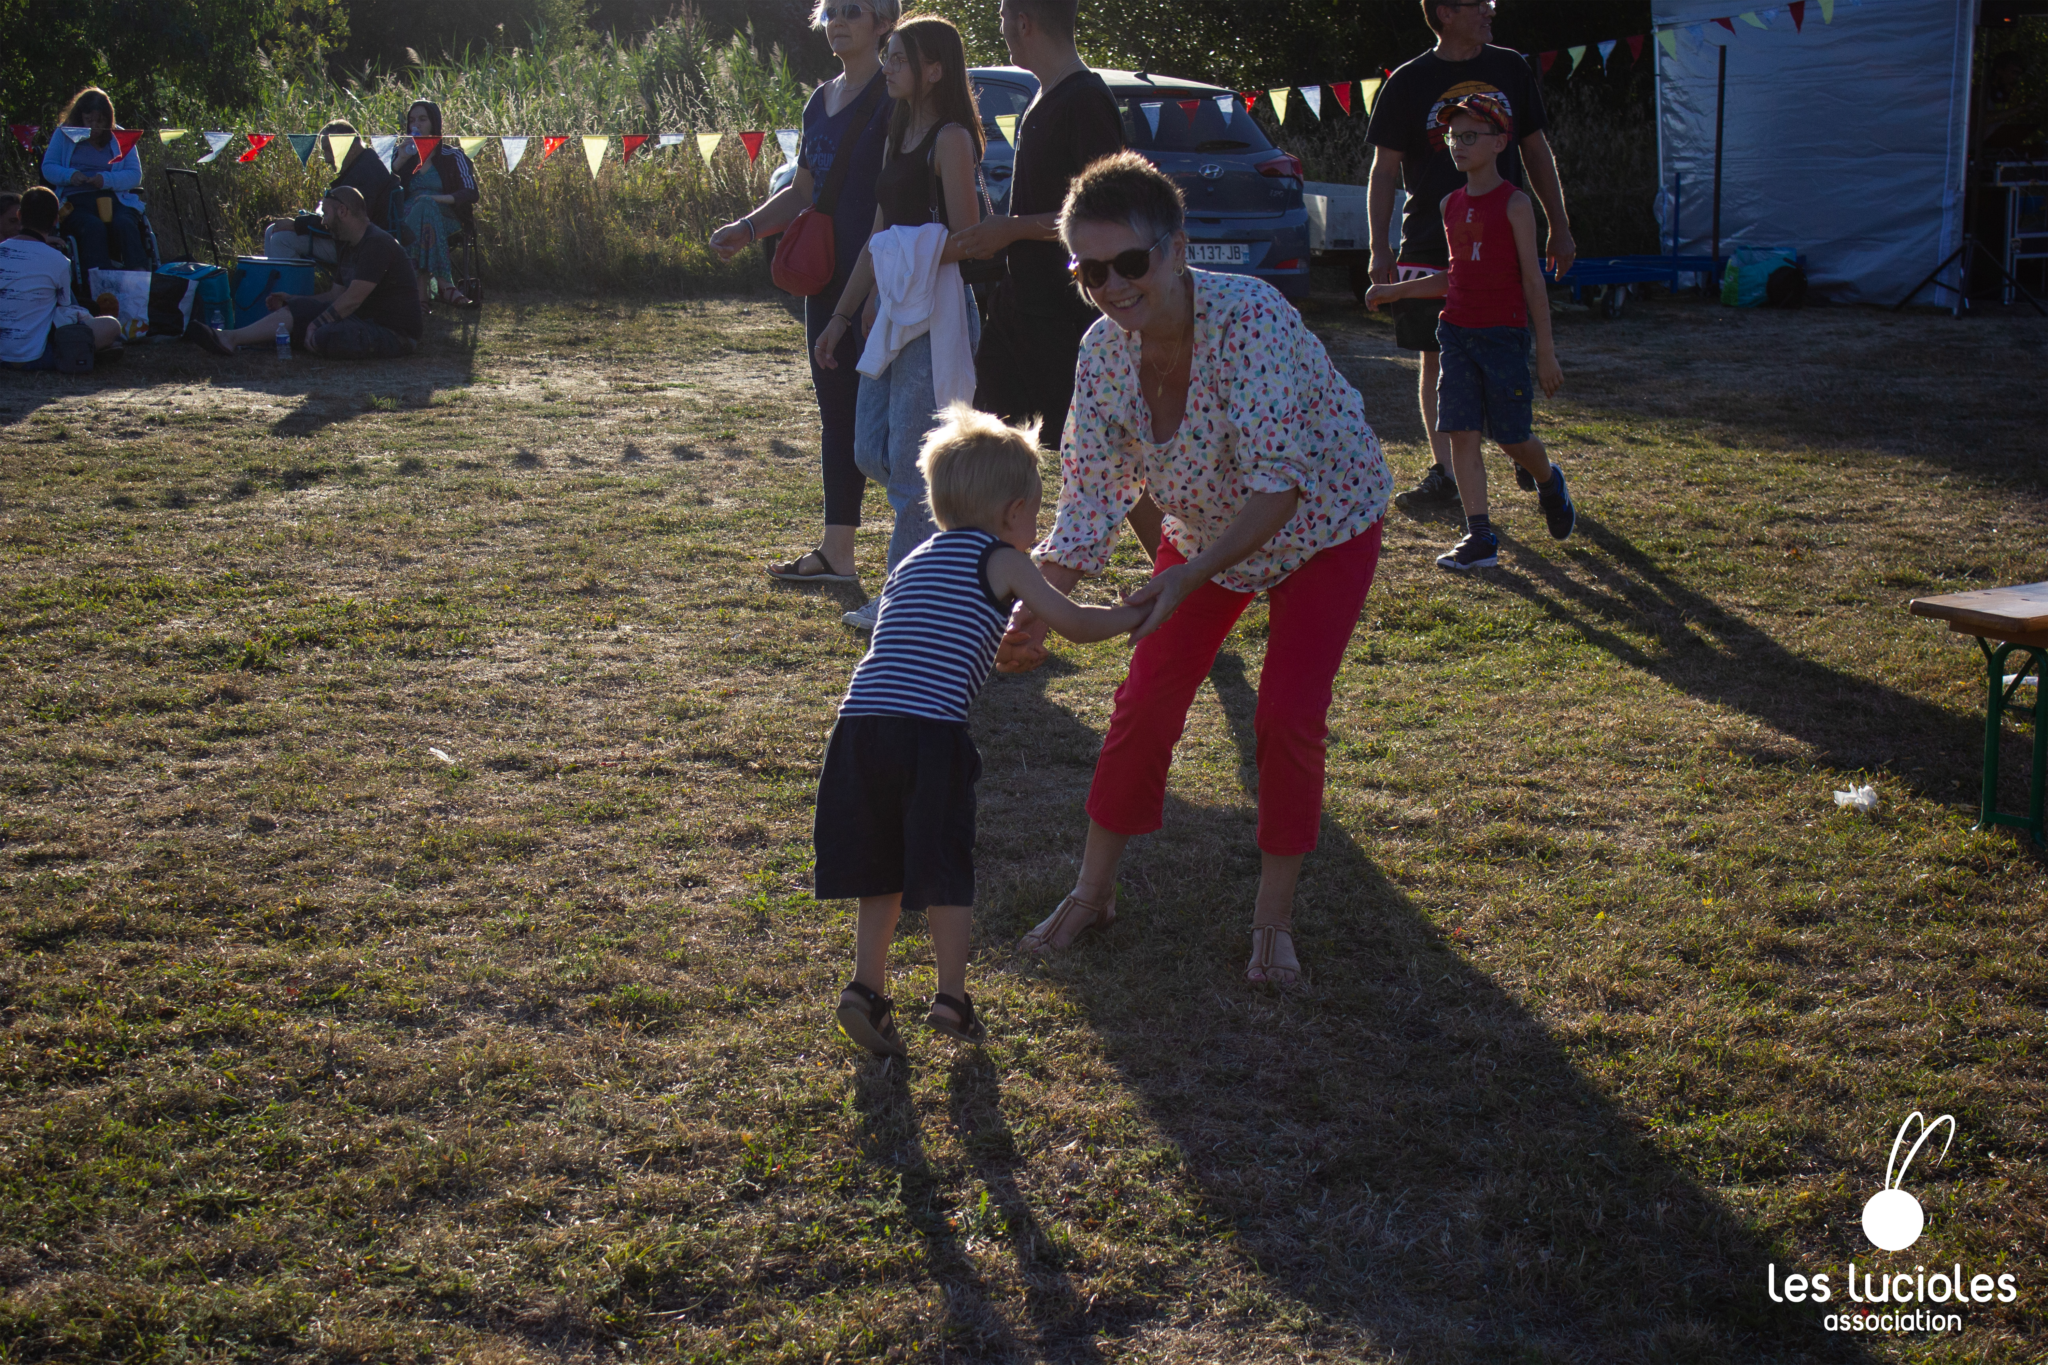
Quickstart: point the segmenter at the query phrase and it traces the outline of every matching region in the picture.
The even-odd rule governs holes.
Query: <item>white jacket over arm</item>
[[[930,332],[935,406],[939,409],[954,401],[972,402],[975,386],[975,370],[968,309],[972,306],[956,263],[939,264],[950,234],[942,223],[894,227],[872,235],[868,241],[879,297],[877,316],[857,368],[861,374],[878,379],[907,342]]]

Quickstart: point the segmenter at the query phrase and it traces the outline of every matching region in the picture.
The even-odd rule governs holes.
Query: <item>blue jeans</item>
[[[132,209],[116,201],[111,224],[101,222],[95,203],[97,192],[72,198],[73,212],[65,218],[62,230],[76,242],[81,269],[111,268],[110,241],[120,248],[122,268],[133,271],[149,269],[140,216]]]
[[[883,485],[896,518],[885,561],[889,570],[937,532],[926,501],[926,488],[918,463],[920,444],[936,422],[930,333],[908,342],[880,378],[860,377],[855,430],[854,463],[863,475]],[[979,340],[979,320],[969,308],[969,346]]]

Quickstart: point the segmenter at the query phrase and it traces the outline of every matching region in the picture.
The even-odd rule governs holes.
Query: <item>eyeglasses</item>
[[[1496,12],[1498,7],[1497,0],[1435,0],[1437,7],[1458,10],[1469,8],[1480,8],[1490,12]]]
[[[908,56],[899,52],[886,55],[880,64],[885,70],[894,71],[909,67],[911,63]]]
[[[1482,137],[1502,135],[1499,130],[1477,131],[1456,131],[1447,129],[1443,135],[1446,146],[1471,147]]]
[[[865,13],[871,12],[868,8],[858,4],[848,3],[835,6],[827,3],[819,12],[827,23],[837,19],[843,19],[849,22],[855,21]]]
[[[1125,282],[1136,282],[1144,279],[1150,272],[1153,254],[1174,235],[1169,231],[1147,248],[1135,248],[1119,253],[1106,261],[1083,258],[1070,258],[1068,263],[1069,275],[1091,290],[1103,289],[1112,268]]]

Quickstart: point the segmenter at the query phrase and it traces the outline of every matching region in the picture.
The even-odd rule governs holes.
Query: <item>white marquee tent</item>
[[[1786,6],[1779,4],[1766,31],[1736,20],[1733,34],[1714,20],[1732,14],[1731,0],[1652,0],[1657,28],[1678,27],[1676,56],[1658,52],[1660,182],[1668,188],[1682,175],[1681,252],[1704,255],[1709,251],[1719,48],[1727,48],[1720,239],[1725,254],[1734,245],[1790,248],[1805,254],[1811,287],[1837,300],[1893,304],[1959,246],[1961,241],[1972,52],[1979,0],[1834,0],[1832,23],[1824,22],[1819,3],[1806,4],[1802,31],[1795,31]],[[1916,297],[1922,303],[1954,300],[1929,288]],[[1953,267],[1942,282],[1960,283]]]

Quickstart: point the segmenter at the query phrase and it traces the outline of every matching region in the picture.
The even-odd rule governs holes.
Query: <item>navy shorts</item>
[[[1440,360],[1436,425],[1438,433],[1478,431],[1503,446],[1528,441],[1532,431],[1533,387],[1532,383],[1533,339],[1529,327],[1465,328],[1439,320],[1437,335]]]
[[[814,895],[823,901],[902,893],[902,908],[919,911],[934,905],[970,906],[974,903],[975,785],[982,765],[966,724],[902,716],[865,715],[840,718],[832,731],[818,790],[814,828]]]

